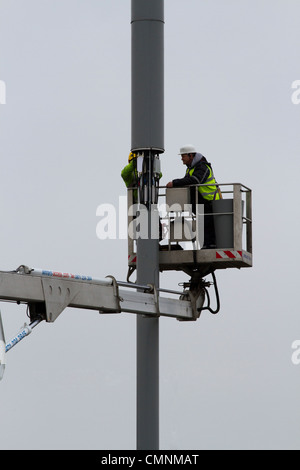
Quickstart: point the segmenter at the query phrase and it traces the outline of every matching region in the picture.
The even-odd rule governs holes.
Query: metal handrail
[[[244,250],[252,254],[252,190],[247,186],[241,183],[231,183],[216,183],[221,190],[223,197],[220,201],[233,200],[233,208],[225,208],[226,212],[219,211],[217,205],[214,209],[218,212],[209,212],[217,217],[226,216],[233,216],[233,245],[235,250]],[[187,215],[184,209],[185,197],[178,201],[181,205],[181,209],[170,212],[168,209],[173,208],[164,205],[165,199],[168,195],[168,190],[179,189],[195,188],[195,203],[201,203],[198,198],[199,194],[196,188],[201,187],[211,186],[211,183],[205,183],[201,184],[195,184],[177,188],[167,188],[167,186],[158,186],[158,201],[157,206],[160,212],[160,218],[162,222],[166,221],[168,223],[172,212],[180,214],[184,218],[188,220],[190,216],[195,221],[195,214],[190,213]],[[133,239],[128,240],[128,248],[130,255],[130,260],[134,256],[135,252]],[[170,226],[165,235],[164,240],[172,244],[170,236]],[[239,206],[239,201],[244,202],[244,207],[245,215]],[[186,204],[193,204],[187,198]],[[181,241],[191,241],[186,238]],[[208,216],[208,213],[204,213],[203,216]],[[127,202],[130,204],[130,198]]]
[[[236,182],[234,183],[217,183],[214,185],[219,186],[232,186],[239,185],[244,188],[248,191],[252,191],[250,188],[241,183]],[[190,187],[209,186],[212,186],[212,183],[200,183],[202,184],[198,184],[188,185],[189,188]],[[167,188],[167,186],[159,186],[159,190],[161,188]],[[137,189],[133,187],[131,188],[127,188],[130,189]],[[187,187],[188,186],[183,186],[183,187]],[[233,191],[228,191],[231,192]]]

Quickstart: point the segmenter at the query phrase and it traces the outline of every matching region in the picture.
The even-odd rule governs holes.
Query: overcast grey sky
[[[197,322],[184,323],[162,318],[160,324],[160,449],[300,449],[300,366],[292,363],[292,342],[300,338],[298,295],[299,188],[300,107],[293,98],[292,83],[299,79],[300,0],[165,0],[165,153],[161,158],[164,184],[185,172],[177,152],[184,143],[192,143],[212,162],[218,182],[240,182],[253,189],[254,268],[217,272],[222,311],[215,316],[205,312]],[[99,240],[96,235],[97,207],[104,203],[118,204],[118,197],[127,194],[119,173],[126,162],[131,143],[130,62],[130,0],[0,0],[0,78],[6,85],[6,104],[0,104],[1,179],[0,192],[1,228],[1,270],[11,270],[24,263],[32,267],[87,274],[102,278],[110,274],[125,281],[127,271],[127,242],[123,240]],[[0,386],[1,408],[0,449],[135,449],[136,392],[135,387],[135,315],[100,315],[95,312],[67,309],[54,324],[42,323],[31,336],[7,354],[6,372]],[[25,307],[2,302],[1,308],[7,341],[26,321]],[[161,286],[173,288],[188,277],[176,272],[161,275]]]

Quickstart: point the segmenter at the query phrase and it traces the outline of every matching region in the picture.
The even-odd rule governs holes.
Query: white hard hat
[[[179,156],[180,155],[193,153],[197,153],[197,152],[194,146],[190,144],[188,144],[180,148]]]

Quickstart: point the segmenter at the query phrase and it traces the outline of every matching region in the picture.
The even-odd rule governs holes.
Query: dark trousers
[[[212,205],[211,201],[208,201],[204,203],[204,211],[205,215],[204,220],[204,246],[211,247],[215,247],[216,243],[215,231],[214,222],[214,217],[212,214]]]
[[[197,199],[198,204],[204,204],[204,246],[208,247],[212,247],[212,248],[216,246],[216,241],[214,221],[213,210],[212,205],[212,201],[207,201],[199,194]],[[192,210],[195,215],[196,213],[195,192],[191,190],[191,194]]]

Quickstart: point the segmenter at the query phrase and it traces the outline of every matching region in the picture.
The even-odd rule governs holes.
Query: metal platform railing
[[[233,267],[247,267],[252,266],[252,192],[250,188],[240,183],[220,183],[221,199],[211,202],[207,207],[200,203],[198,187],[208,185],[197,185],[180,188],[167,188],[163,186],[159,187],[158,196],[158,203],[152,209],[154,214],[158,214],[158,218],[152,217],[154,223],[160,224],[160,230],[154,229],[150,232],[154,234],[159,234],[160,240],[160,270],[190,270],[194,266],[204,265],[214,269]],[[128,236],[128,265],[134,267],[136,263],[136,240],[141,235],[138,230],[138,219],[141,207],[134,199],[134,188],[129,188],[128,193],[128,224],[130,228]],[[208,217],[212,217],[215,230],[216,240],[216,246],[203,248],[205,224]]]

